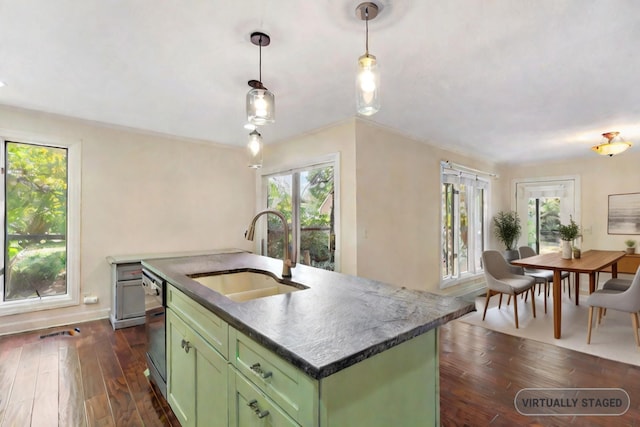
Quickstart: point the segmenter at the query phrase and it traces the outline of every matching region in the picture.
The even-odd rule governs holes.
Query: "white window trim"
[[[0,317],[22,313],[79,305],[80,299],[80,236],[81,206],[80,202],[81,192],[81,141],[69,142],[21,132],[17,132],[0,128],[1,142],[9,141],[63,148],[67,148],[68,160],[68,189],[67,260],[67,295],[51,296],[18,301],[0,302]],[[0,164],[4,165],[4,151],[0,149]],[[4,278],[0,283],[0,291],[4,294]],[[4,212],[4,195],[0,203],[0,207]]]
[[[579,175],[567,175],[566,176],[546,177],[517,179],[513,179],[511,183],[512,204],[511,209],[517,212],[524,211],[527,205],[517,204],[520,196],[517,191],[518,185],[526,185],[532,188],[545,188],[563,185],[567,185],[568,181],[573,183],[572,206],[573,209],[562,210],[560,213],[560,219],[561,223],[569,223],[569,214],[579,225],[581,222],[581,181]],[[523,232],[517,246],[527,245],[526,236]]]
[[[334,254],[335,262],[335,271],[341,271],[341,211],[340,202],[341,198],[340,193],[341,184],[340,173],[340,153],[331,153],[326,155],[310,158],[291,164],[282,165],[277,167],[261,168],[256,176],[256,205],[259,210],[267,209],[267,185],[265,177],[273,175],[291,173],[325,165],[332,164],[334,169],[334,206],[335,210],[334,214],[335,230],[335,250]],[[266,228],[262,226],[263,222],[259,222],[256,227],[257,229],[257,234],[263,236],[266,240]],[[262,249],[260,246],[260,239],[255,238],[254,246],[255,253],[262,253]]]

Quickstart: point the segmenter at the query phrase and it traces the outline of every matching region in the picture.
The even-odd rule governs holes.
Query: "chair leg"
[[[604,311],[604,308],[600,307],[598,307],[598,325],[602,324],[601,323]]]
[[[501,292],[499,295],[499,302],[498,307],[500,310],[501,306],[503,294]],[[510,299],[510,296],[509,297]]]
[[[548,281],[545,281],[544,284],[544,313],[547,314],[547,294],[549,285]]]
[[[517,295],[514,295],[514,312],[516,329],[520,328],[519,327],[518,318],[518,311],[517,307],[518,307],[517,299]]]
[[[638,314],[637,312],[632,312],[634,313],[631,313],[633,327],[636,344],[639,348],[640,346],[640,338],[638,334],[638,329],[639,325]]]
[[[486,314],[488,307],[491,295],[491,292],[488,288],[487,291],[485,306],[482,320],[484,321],[486,316]],[[503,294],[500,294],[500,298],[502,295]]]
[[[588,317],[588,325],[587,340],[587,344],[590,344],[591,333],[592,329],[593,311],[594,306],[590,306],[589,308]]]
[[[536,318],[535,298],[534,295],[534,287],[532,287],[531,290],[532,299],[531,301],[532,305],[533,317]]]

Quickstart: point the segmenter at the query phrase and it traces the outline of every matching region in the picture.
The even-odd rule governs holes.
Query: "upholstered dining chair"
[[[535,277],[541,277],[546,278],[546,282],[544,282],[544,291],[546,292],[545,299],[545,314],[546,312],[546,297],[548,296],[550,289],[549,285],[553,283],[553,270],[531,269],[525,268],[525,274],[531,275]],[[536,251],[532,248],[528,246],[522,246],[517,249],[521,258],[526,258],[538,255],[537,254]],[[569,299],[571,297],[570,282],[570,273],[566,271],[561,271],[561,280],[563,281],[567,280],[568,286]],[[542,283],[539,279],[536,283]]]
[[[510,265],[499,251],[492,250],[488,250],[483,252],[482,256],[484,273],[487,284],[487,292],[483,318],[484,321],[491,296],[498,295],[500,296],[498,308],[500,308],[503,294],[514,296],[514,307],[515,327],[519,328],[517,296],[531,290],[531,300],[533,317],[536,318],[535,305],[535,300],[533,291],[536,280],[532,277],[513,273]]]
[[[592,293],[587,299],[586,303],[589,307],[587,340],[587,344],[590,344],[594,308],[598,307],[598,325],[601,323],[604,310],[616,310],[630,313],[632,320],[633,329],[636,345],[640,348],[640,337],[638,333],[639,324],[638,311],[640,311],[640,267],[639,267],[629,287],[623,291],[612,289],[599,289]]]

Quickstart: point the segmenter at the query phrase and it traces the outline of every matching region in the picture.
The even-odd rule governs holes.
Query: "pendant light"
[[[253,88],[247,94],[246,101],[247,122],[258,126],[273,123],[275,120],[275,99],[274,94],[263,85],[261,75],[261,47],[270,45],[270,37],[262,32],[253,32],[250,36],[251,42],[255,45],[259,46],[259,80],[251,80],[247,83]]]
[[[249,154],[249,167],[252,168],[257,169],[262,167],[263,157],[263,142],[261,134],[254,129],[249,135],[249,141],[247,147]]]
[[[602,134],[606,141],[606,142],[600,144],[592,147],[592,150],[596,152],[601,155],[605,155],[610,157],[614,155],[619,154],[625,151],[633,145],[629,142],[624,140],[619,136],[619,132],[608,132]]]
[[[364,2],[357,6],[356,11],[356,16],[360,19],[365,21],[366,35],[365,52],[358,60],[358,71],[356,81],[356,100],[357,112],[362,115],[369,116],[375,114],[380,108],[379,88],[380,84],[380,78],[376,58],[374,55],[369,54],[368,43],[368,21],[374,19],[378,14],[378,7],[375,3],[369,2]]]

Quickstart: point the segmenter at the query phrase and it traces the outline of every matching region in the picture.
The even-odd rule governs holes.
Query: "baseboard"
[[[71,325],[84,322],[108,318],[110,309],[106,308],[87,312],[53,315],[50,310],[41,311],[37,312],[33,312],[29,319],[24,319],[12,322],[5,317],[0,326],[0,336],[19,333],[48,328]]]

